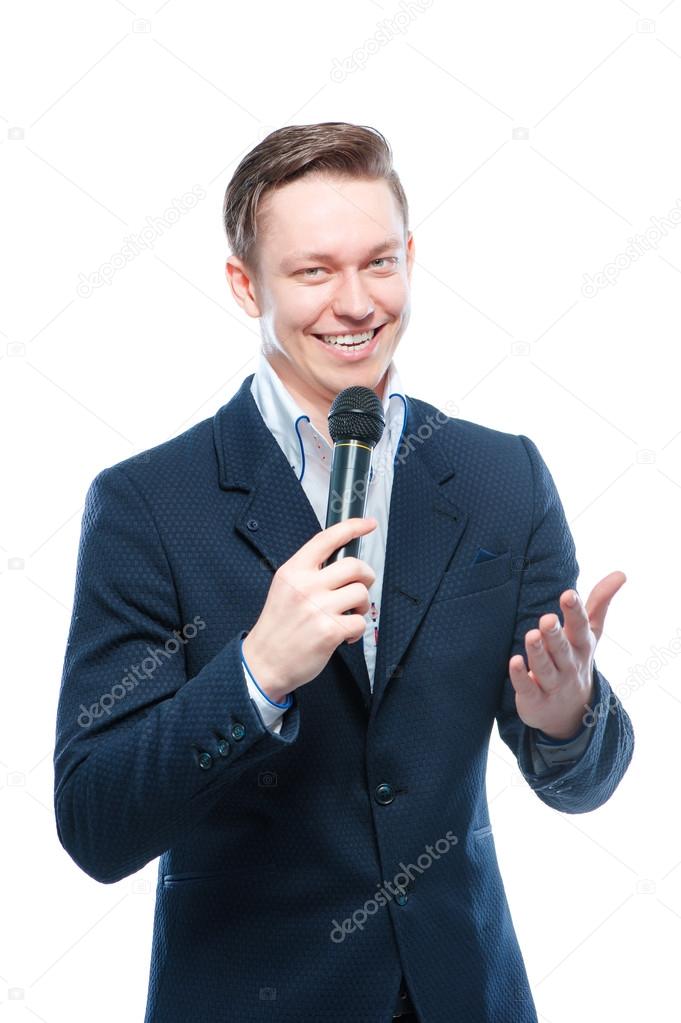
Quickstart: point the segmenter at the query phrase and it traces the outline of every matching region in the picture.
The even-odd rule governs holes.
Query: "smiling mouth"
[[[339,347],[354,348],[360,348],[372,341],[377,334],[381,331],[385,323],[377,327],[367,331],[357,332],[353,334],[314,334],[315,337],[326,344]]]

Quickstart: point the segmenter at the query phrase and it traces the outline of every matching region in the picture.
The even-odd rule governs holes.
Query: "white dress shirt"
[[[321,530],[325,527],[333,448],[291,396],[261,350],[257,369],[251,385],[251,392],[263,418],[295,472],[319,520]],[[406,418],[406,402],[394,358],[388,367],[383,400],[385,428],[373,451],[365,514],[378,520],[376,528],[362,537],[359,557],[370,565],[376,575],[375,582],[369,588],[370,609],[365,616],[364,653],[372,690],[374,677],[389,510],[393,479],[393,463]],[[256,703],[265,725],[275,732],[280,731],[284,710],[268,699],[259,688],[244,662],[244,671],[250,695]]]

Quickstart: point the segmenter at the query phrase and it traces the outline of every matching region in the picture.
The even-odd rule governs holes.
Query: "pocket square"
[[[484,548],[480,547],[478,550],[476,557],[473,564],[477,564],[481,562],[491,560],[499,556],[499,555]]]

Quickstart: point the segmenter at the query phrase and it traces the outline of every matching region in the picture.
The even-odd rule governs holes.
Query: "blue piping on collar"
[[[389,399],[393,397],[399,397],[402,401],[404,406],[402,427],[396,448],[393,463],[393,468],[395,463],[406,424],[407,412],[406,400],[402,394],[398,392],[394,392],[389,395]],[[296,420],[294,425],[300,446],[302,466],[301,474],[298,482],[302,482],[305,469],[305,462],[304,447],[297,424],[302,420],[306,420],[309,424],[310,418],[306,415],[301,415]],[[374,474],[372,465],[371,474],[369,482],[371,482]]]
[[[298,481],[301,482],[305,471],[305,460],[303,443],[298,428],[298,423],[303,419],[310,422],[309,416],[305,415],[301,415],[296,420],[294,425],[299,442],[301,451],[302,467],[301,474]]]

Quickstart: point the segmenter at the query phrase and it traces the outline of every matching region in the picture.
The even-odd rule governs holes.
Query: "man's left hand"
[[[557,739],[568,739],[578,732],[593,697],[593,662],[596,645],[602,634],[605,616],[611,600],[626,580],[624,572],[615,571],[602,579],[592,590],[585,607],[575,590],[565,590],[560,598],[565,624],[563,628],[556,613],[544,615],[539,621],[539,628],[526,632],[525,641],[529,670],[522,655],[515,655],[509,661],[509,676],[516,693],[516,710],[524,723]],[[577,598],[573,607],[570,602],[573,595]]]

